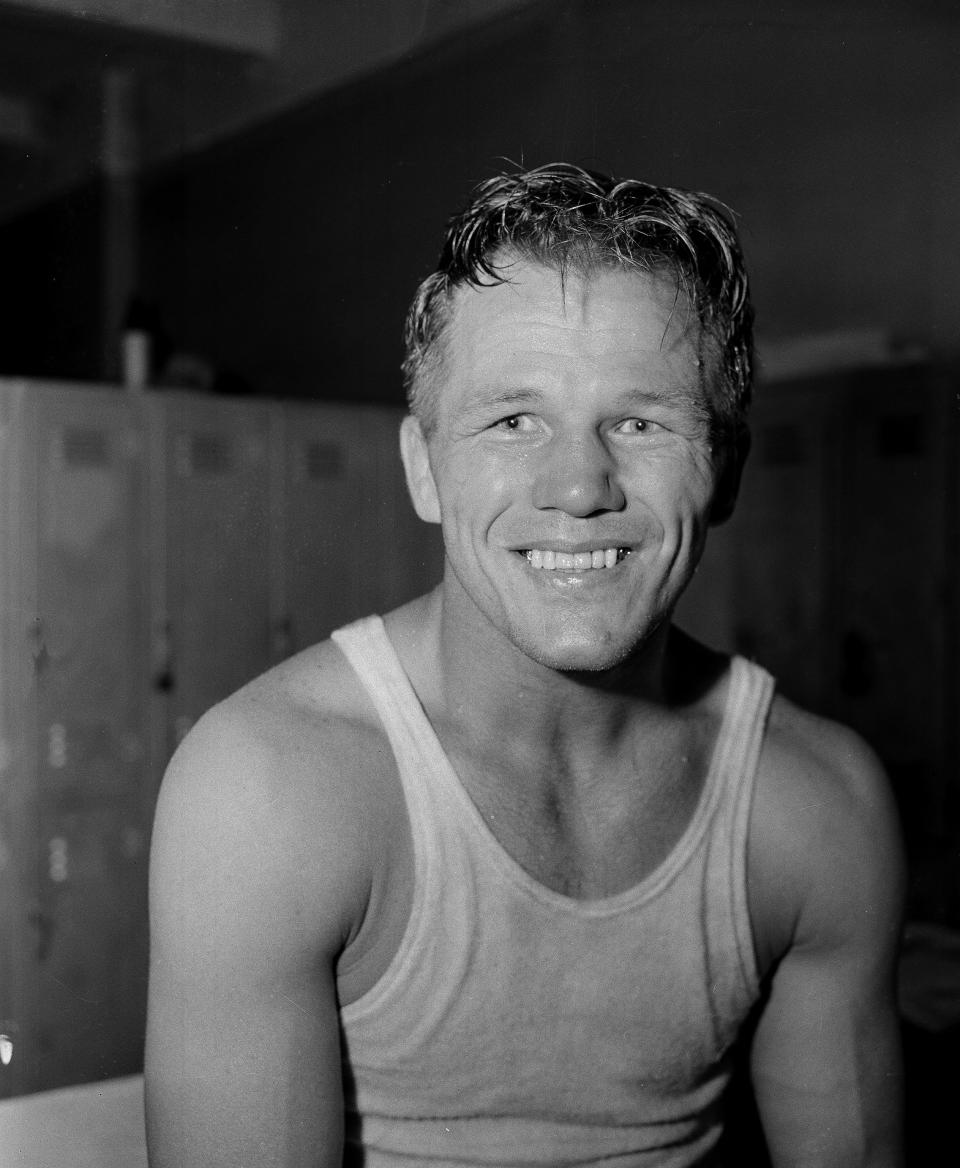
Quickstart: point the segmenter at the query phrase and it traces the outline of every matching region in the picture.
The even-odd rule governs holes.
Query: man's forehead
[[[481,286],[463,285],[455,291],[451,306],[450,333],[464,341],[482,342],[486,332],[495,334],[506,326],[532,327],[556,325],[599,335],[612,330],[623,340],[627,335],[640,347],[653,347],[661,351],[686,344],[699,348],[701,327],[692,303],[673,272],[666,269],[645,270],[605,265],[555,267],[539,262],[509,257],[498,262],[497,269],[506,282]]]

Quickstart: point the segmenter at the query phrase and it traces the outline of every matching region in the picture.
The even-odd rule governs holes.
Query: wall
[[[179,168],[152,175],[144,194],[146,282],[179,344],[235,368],[264,391],[399,400],[399,335],[405,303],[434,258],[443,221],[473,183],[493,171],[502,157],[533,164],[561,157],[630,175],[714,191],[739,211],[753,271],[761,337],[769,340],[818,330],[871,327],[922,340],[943,354],[960,348],[956,322],[960,313],[960,229],[952,211],[960,198],[956,127],[960,90],[956,68],[960,21],[937,18],[937,5],[794,3],[767,14],[755,5],[569,0],[531,9],[467,40],[458,38],[371,81],[312,102]]]
[[[519,5],[494,23],[409,55],[380,74],[303,103],[243,134],[146,175],[143,185],[143,280],[177,343],[235,371],[262,392],[399,401],[399,334],[406,302],[435,257],[442,222],[476,180],[493,172],[502,157],[533,164],[561,157],[634,176],[712,190],[738,210],[754,276],[760,336],[765,342],[826,329],[873,328],[924,341],[938,353],[956,354],[960,313],[960,227],[952,210],[959,202],[960,13],[942,0],[792,0],[769,9],[739,0],[718,5],[699,0],[553,0]],[[0,372],[94,378],[98,373],[100,217],[96,186],[91,184],[0,225]],[[171,109],[191,95],[168,92]]]
[[[102,208],[98,185],[86,184],[67,196],[33,208],[10,223],[0,225],[0,373],[95,379],[100,370],[100,228]]]

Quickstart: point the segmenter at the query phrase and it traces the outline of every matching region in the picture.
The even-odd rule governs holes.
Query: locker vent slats
[[[191,474],[207,476],[221,476],[231,473],[233,460],[231,444],[228,436],[212,431],[202,431],[191,434],[189,448],[189,462]]]
[[[101,429],[89,427],[69,426],[62,431],[62,449],[63,461],[66,466],[77,468],[107,467],[110,463],[110,446],[108,433]]]
[[[316,440],[305,443],[303,450],[303,463],[305,476],[313,481],[340,477],[344,472],[344,462],[343,447],[333,442]]]

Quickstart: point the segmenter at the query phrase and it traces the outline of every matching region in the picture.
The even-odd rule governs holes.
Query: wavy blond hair
[[[443,342],[455,290],[462,286],[480,287],[509,282],[509,264],[519,259],[539,262],[566,274],[570,269],[585,275],[604,268],[671,273],[698,316],[702,338],[712,354],[709,403],[714,441],[726,446],[746,433],[746,417],[752,392],[753,318],[748,279],[732,214],[721,202],[703,193],[613,178],[566,163],[555,163],[529,170],[500,174],[477,185],[466,207],[449,221],[437,268],[420,284],[406,317],[403,373],[409,406],[429,434],[433,423],[436,382],[443,365]]]

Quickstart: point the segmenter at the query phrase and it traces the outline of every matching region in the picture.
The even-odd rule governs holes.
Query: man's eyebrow
[[[534,405],[542,401],[543,395],[541,391],[531,387],[515,386],[493,386],[479,389],[474,398],[474,404],[480,407],[501,407]]]
[[[624,389],[612,403],[615,412],[626,412],[654,407],[702,412],[704,404],[700,384],[665,383],[654,387],[642,388],[638,386]],[[478,389],[471,402],[472,409],[483,411],[504,409],[519,412],[526,408],[538,406],[544,401],[545,393],[537,387],[519,385],[513,386],[492,385]]]
[[[623,389],[616,399],[618,403],[628,404],[635,401],[643,402],[686,401],[699,394],[699,385],[663,383],[652,387],[631,386]],[[542,401],[545,392],[536,386],[512,385],[480,386],[475,395],[475,400],[487,404],[531,403]]]
[[[622,410],[637,405],[641,406],[696,407],[701,402],[702,392],[699,385],[692,385],[667,383],[651,388],[633,388],[624,391],[617,400],[617,404]]]

